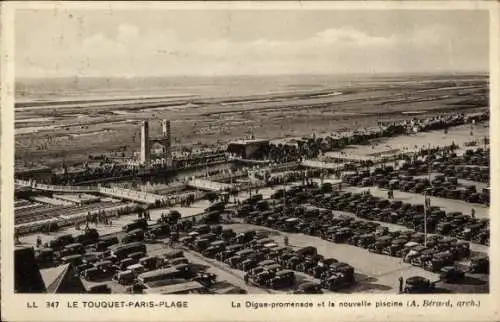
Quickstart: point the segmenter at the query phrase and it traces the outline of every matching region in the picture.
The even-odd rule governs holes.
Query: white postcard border
[[[500,33],[498,4],[493,1],[422,1],[394,2],[390,1],[358,2],[336,2],[209,2],[189,2],[164,3],[154,2],[110,3],[16,2],[3,3],[1,9],[1,120],[2,145],[1,236],[2,317],[7,321],[143,321],[147,320],[178,321],[212,321],[299,320],[322,321],[328,320],[357,321],[491,321],[500,319],[499,306],[500,269],[499,265],[500,255],[498,241],[500,237],[500,219],[495,215],[500,213],[500,202],[493,197],[500,196],[500,119],[499,37]],[[491,163],[492,179],[491,183],[492,203],[490,208],[491,232],[491,269],[489,294],[433,295],[409,296],[393,295],[341,294],[312,296],[284,295],[205,296],[201,295],[177,296],[159,296],[115,295],[61,295],[57,294],[27,295],[13,294],[13,193],[14,131],[13,89],[14,81],[14,29],[15,9],[45,9],[70,7],[75,9],[110,10],[124,9],[133,10],[146,7],[153,9],[185,9],[208,10],[225,9],[296,10],[300,9],[321,10],[331,9],[380,10],[394,9],[417,10],[422,9],[445,10],[453,9],[468,10],[481,9],[490,11],[490,70],[491,142],[492,154]],[[373,306],[348,310],[326,308],[304,309],[231,309],[232,302],[305,302],[338,301],[342,299],[352,301],[371,301]],[[481,308],[428,309],[418,308],[373,308],[377,301],[406,301],[410,299],[442,299],[456,301],[472,299],[481,303]],[[86,309],[81,307],[83,301],[135,301],[139,300],[178,301],[187,301],[189,309]],[[26,308],[26,302],[36,302],[44,306],[47,301],[58,301],[64,305],[76,301],[81,308],[52,309],[44,308],[32,310]]]

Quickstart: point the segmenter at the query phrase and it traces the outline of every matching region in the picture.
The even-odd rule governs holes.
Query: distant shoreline
[[[264,98],[271,96],[315,95],[320,94],[331,95],[335,92],[344,92],[350,88],[368,87],[377,86],[388,81],[395,86],[403,85],[407,83],[421,83],[419,84],[449,82],[453,87],[453,81],[458,80],[462,82],[483,80],[488,83],[487,75],[481,74],[452,74],[419,74],[335,75],[272,75],[240,76],[192,77],[106,78],[61,78],[16,80],[16,108],[58,107],[62,105],[95,104],[117,103],[148,102],[163,101],[167,103],[178,99],[179,103],[187,103],[193,100],[209,100],[216,99],[229,104],[231,99],[239,100],[243,97]]]
[[[436,76],[449,77],[453,76],[457,77],[466,76],[476,76],[480,77],[489,75],[489,71],[449,71],[445,72],[425,72],[413,73],[389,72],[373,74],[374,73],[342,73],[334,74],[328,73],[306,74],[271,74],[253,75],[245,74],[223,75],[218,74],[210,75],[169,75],[147,76],[136,76],[132,77],[128,76],[64,76],[42,77],[30,77],[24,76],[16,77],[16,82],[35,80],[41,80],[82,79],[136,79],[163,79],[168,78],[173,79],[224,78],[261,78],[284,77],[336,77],[340,78],[349,77],[375,78],[396,77],[406,76],[404,77],[426,76],[435,78]]]

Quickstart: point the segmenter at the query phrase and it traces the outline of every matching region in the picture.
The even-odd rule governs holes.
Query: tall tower
[[[149,126],[148,121],[142,121],[141,128],[141,148],[140,163],[145,166],[148,167],[150,164],[150,153],[149,130]]]
[[[164,119],[163,121],[162,119],[162,124],[163,146],[163,151],[166,164],[167,168],[172,166],[172,161],[171,140],[171,124],[170,120],[168,120]]]

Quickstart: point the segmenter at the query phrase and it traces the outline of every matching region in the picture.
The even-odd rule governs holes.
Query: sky
[[[365,10],[361,11],[331,10],[289,10],[285,11],[257,10],[214,10],[210,11],[192,10],[70,10],[62,8],[58,10],[17,10],[15,18],[15,58],[16,78],[43,77],[126,77],[242,75],[406,73],[463,72],[488,72],[489,22],[487,11],[455,10],[418,11],[414,10]]]

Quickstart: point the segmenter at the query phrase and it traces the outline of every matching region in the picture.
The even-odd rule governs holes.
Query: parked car
[[[486,257],[476,257],[471,259],[469,266],[469,271],[472,273],[480,273],[489,274],[489,268],[490,264],[489,261],[489,257],[485,256]]]
[[[320,284],[312,282],[305,282],[298,285],[297,290],[292,293],[294,294],[323,294],[323,292]]]
[[[458,282],[464,279],[465,277],[465,272],[462,271],[452,266],[447,266],[440,269],[440,279],[448,283],[453,283]]]
[[[404,293],[432,293],[435,289],[435,284],[430,282],[430,280],[426,278],[419,276],[415,276],[408,278],[405,283],[404,289]]]

